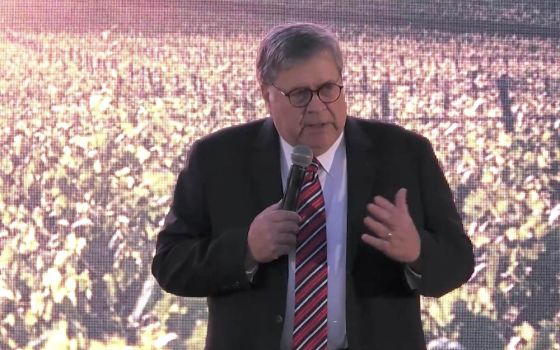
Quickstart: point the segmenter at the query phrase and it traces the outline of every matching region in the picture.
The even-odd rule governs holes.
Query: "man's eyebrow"
[[[312,87],[306,86],[298,86],[288,89],[286,89],[286,93],[290,93],[297,90],[305,90],[307,89],[314,90],[310,88]],[[338,83],[336,82],[340,79],[330,79],[320,84],[317,88],[317,89],[327,84],[334,83]]]

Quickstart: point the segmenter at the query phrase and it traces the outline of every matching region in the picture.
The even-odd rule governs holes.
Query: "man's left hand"
[[[361,236],[362,240],[367,244],[381,251],[388,257],[399,262],[409,264],[415,271],[420,273],[419,268],[419,261],[421,245],[418,232],[409,213],[406,201],[406,189],[402,188],[396,193],[395,200],[395,204],[381,196],[376,196],[371,203],[367,205],[368,216],[364,218],[364,223],[369,232],[365,233]]]

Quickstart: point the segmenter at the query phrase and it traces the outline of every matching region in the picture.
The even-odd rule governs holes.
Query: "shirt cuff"
[[[412,290],[417,290],[421,281],[422,277],[422,275],[414,271],[409,265],[405,265],[405,277],[409,286]]]
[[[252,283],[255,275],[258,269],[258,264],[255,264],[255,265],[248,267],[246,267],[245,272],[247,279]]]

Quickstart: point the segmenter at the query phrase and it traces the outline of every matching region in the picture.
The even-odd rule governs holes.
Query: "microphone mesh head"
[[[301,145],[296,145],[293,150],[291,156],[292,162],[296,165],[306,168],[312,162],[313,158],[313,153],[309,146],[299,144]]]

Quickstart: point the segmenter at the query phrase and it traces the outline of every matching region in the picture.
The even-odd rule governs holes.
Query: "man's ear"
[[[270,99],[270,86],[262,83],[260,85],[261,94],[266,105],[267,109],[269,109]]]

